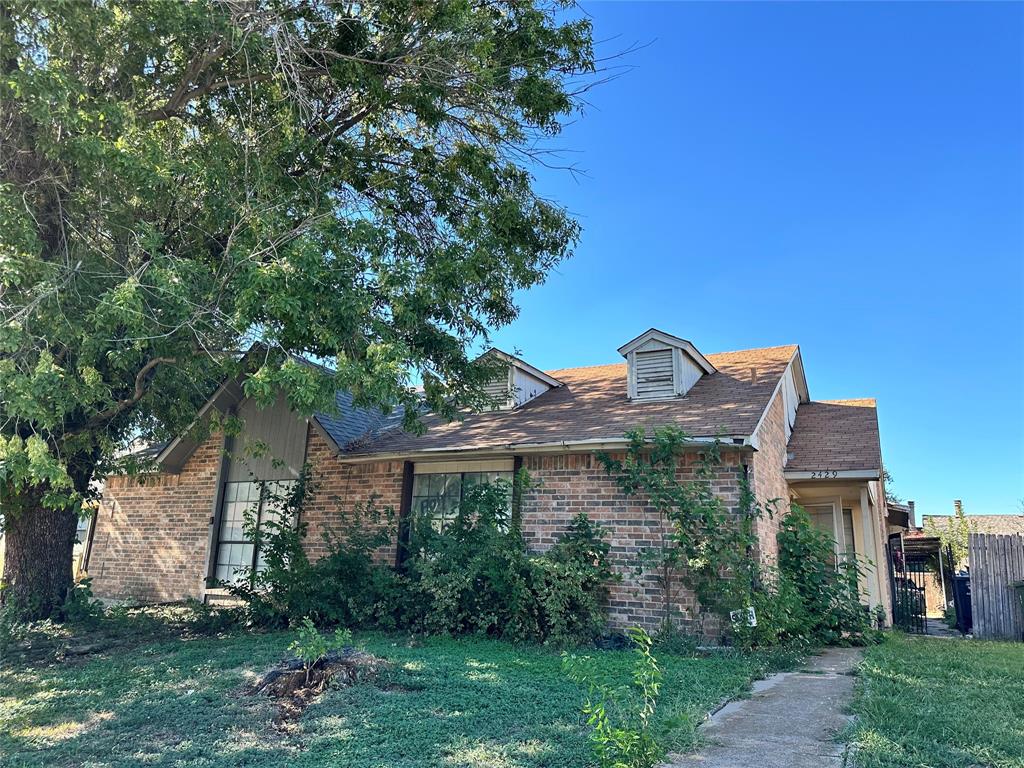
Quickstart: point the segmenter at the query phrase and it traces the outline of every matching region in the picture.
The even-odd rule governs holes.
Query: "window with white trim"
[[[266,483],[251,481],[225,482],[223,495],[214,571],[214,577],[218,582],[229,583],[237,582],[239,578],[250,572],[262,570],[265,565],[260,549],[249,535],[246,526],[247,515],[251,515],[257,531],[262,531],[269,521],[283,522],[283,511],[279,499],[286,496],[296,481],[277,481]]]

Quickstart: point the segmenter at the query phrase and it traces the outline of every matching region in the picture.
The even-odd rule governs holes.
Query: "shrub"
[[[791,590],[799,600],[799,609],[795,603],[787,613],[783,631],[788,635],[826,644],[866,642],[873,639],[871,613],[861,604],[858,581],[864,574],[856,559],[836,564],[833,538],[815,528],[806,512],[796,504],[783,520],[778,534],[779,554],[779,590],[786,590],[788,602],[793,602],[789,595]]]
[[[749,626],[744,622],[733,623],[733,632],[737,645],[746,648],[763,648],[787,643],[807,646],[811,639],[806,633],[810,624],[806,606],[792,581],[776,571],[766,570],[760,588],[751,593],[751,602],[756,619],[755,626]]]
[[[591,740],[595,755],[601,768],[652,768],[662,758],[662,752],[652,733],[651,723],[661,691],[662,673],[655,658],[651,652],[652,640],[642,628],[630,628],[628,634],[634,645],[635,658],[631,683],[625,686],[613,686],[595,678],[592,673],[593,665],[591,659],[563,653],[563,668],[572,680],[587,687],[588,691],[582,711],[592,729]]]
[[[101,603],[93,597],[91,586],[92,578],[86,577],[76,583],[68,592],[59,614],[63,620],[74,624],[89,625],[94,624],[102,618],[104,613]]]
[[[608,561],[609,548],[602,529],[580,514],[560,541],[545,555],[530,555],[518,527],[508,520],[511,485],[501,481],[469,488],[454,520],[440,532],[425,518],[412,527],[409,554],[402,571],[374,561],[374,551],[395,539],[392,511],[378,511],[372,503],[356,510],[344,524],[340,535],[325,534],[326,555],[312,563],[303,546],[308,527],[289,523],[298,518],[310,494],[310,484],[302,478],[285,497],[272,500],[282,512],[278,520],[250,533],[259,545],[264,568],[228,586],[230,592],[243,601],[248,623],[265,627],[287,627],[308,618],[315,624],[398,629],[455,635],[480,634],[515,641],[542,642],[562,646],[594,639],[604,628],[607,583],[614,577]]]
[[[325,659],[329,651],[343,648],[351,643],[352,635],[350,629],[337,628],[332,636],[324,636],[319,632],[311,619],[306,616],[299,625],[297,637],[288,647],[303,663],[306,685],[310,683],[310,674],[317,664]]]
[[[265,627],[287,627],[308,617],[317,624],[328,625],[396,627],[402,625],[403,586],[401,577],[394,570],[373,561],[373,552],[392,538],[391,513],[379,511],[372,502],[356,509],[348,519],[340,521],[344,532],[339,536],[327,531],[323,535],[327,555],[311,562],[303,545],[309,528],[302,520],[302,511],[313,490],[305,472],[299,480],[284,494],[272,498],[272,503],[282,512],[276,520],[266,521],[258,531],[247,520],[247,531],[260,548],[263,568],[227,585],[229,592],[243,601],[243,612],[249,624]]]
[[[514,641],[528,640],[563,645],[595,638],[603,628],[607,582],[613,577],[607,557],[609,547],[603,539],[603,531],[581,514],[562,538],[546,555],[530,556],[518,527],[506,520],[511,487],[502,481],[491,484],[481,484],[468,490],[452,523],[440,533],[426,521],[420,521],[414,541],[415,556],[409,565],[409,576],[428,607],[421,618],[423,631],[450,634],[482,634]]]

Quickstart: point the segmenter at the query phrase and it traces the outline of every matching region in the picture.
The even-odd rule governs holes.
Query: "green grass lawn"
[[[1000,768],[1024,768],[1024,644],[897,636],[889,642],[868,649],[861,669],[853,709],[859,720],[851,732],[851,740],[857,749],[857,768],[937,768],[977,766]]]
[[[582,693],[563,674],[557,652],[484,640],[427,639],[419,645],[383,635],[359,635],[356,641],[394,665],[386,680],[331,691],[307,709],[295,725],[283,731],[272,726],[273,702],[240,694],[244,684],[285,656],[290,634],[276,633],[149,642],[82,660],[0,668],[0,766],[190,766],[323,766],[410,768],[468,766],[578,768],[592,763],[586,729],[578,712]],[[762,673],[765,660],[753,657],[692,658],[664,656],[665,686],[659,713],[662,744],[672,750],[692,744],[695,725],[715,703],[746,690],[750,680]],[[626,682],[629,676],[630,652],[592,651],[600,673]]]

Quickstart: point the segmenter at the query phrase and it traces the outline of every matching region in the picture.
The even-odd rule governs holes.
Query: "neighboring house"
[[[973,514],[967,513],[965,517],[972,533],[1007,535],[1024,535],[1024,514]],[[950,515],[923,515],[921,531],[926,534],[931,530],[947,528],[954,517]],[[962,502],[958,500],[953,503],[955,508],[960,506]]]
[[[425,514],[440,522],[454,513],[464,488],[478,481],[510,477],[524,467],[534,481],[512,504],[530,548],[550,548],[577,513],[584,512],[609,530],[615,566],[624,578],[612,587],[609,610],[612,626],[655,625],[662,619],[656,583],[634,573],[638,551],[659,541],[655,512],[624,497],[598,461],[595,453],[623,451],[627,429],[677,425],[693,438],[690,451],[681,461],[680,476],[691,475],[701,446],[721,440],[723,460],[713,487],[731,506],[738,506],[744,477],[762,504],[778,498],[783,511],[791,498],[806,507],[815,521],[837,539],[837,556],[849,551],[883,564],[887,522],[877,419],[874,400],[811,401],[797,345],[704,355],[686,340],[652,329],[619,348],[624,363],[542,371],[511,355],[492,350],[507,366],[507,376],[495,383],[492,394],[501,406],[451,423],[427,415],[422,436],[402,431],[399,416],[353,408],[345,392],[338,395],[339,413],[302,419],[289,412],[282,397],[274,407],[261,410],[244,397],[237,381],[223,385],[204,409],[237,413],[245,419],[245,436],[226,440],[218,433],[199,443],[184,436],[162,448],[156,459],[162,472],[142,478],[110,478],[97,520],[88,567],[97,596],[153,601],[217,598],[222,592],[208,586],[209,579],[226,579],[260,559],[241,526],[244,511],[260,503],[259,486],[253,480],[290,482],[309,464],[317,493],[303,513],[309,528],[307,545],[312,557],[323,553],[322,531],[337,527],[342,517],[374,498],[379,508],[391,507],[402,521]],[[870,569],[862,585],[866,604],[889,606],[885,567]],[[758,557],[774,562],[780,514],[758,522]],[[274,458],[246,459],[243,442],[266,442]],[[677,607],[683,616],[694,616],[693,595],[682,595]],[[401,548],[394,542],[380,556],[394,561]],[[259,507],[261,518],[275,511]]]

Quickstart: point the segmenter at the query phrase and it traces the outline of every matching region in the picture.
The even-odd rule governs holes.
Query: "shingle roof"
[[[986,514],[966,514],[965,516],[972,532],[981,533],[1007,535],[1015,534],[1024,535],[1024,515]],[[948,515],[923,515],[923,526],[926,534],[930,523],[939,528],[947,527],[953,518]]]
[[[813,401],[799,404],[788,451],[790,455],[785,471],[862,470],[881,470],[881,455],[875,399],[851,399],[847,400]]]
[[[428,430],[420,437],[395,428],[359,446],[353,453],[361,454],[496,448],[541,443],[620,439],[628,429],[641,425],[649,430],[661,425],[676,425],[693,437],[749,437],[755,429],[781,377],[798,348],[792,345],[706,355],[718,372],[703,376],[682,399],[658,402],[638,402],[627,399],[626,363],[547,371],[565,385],[550,390],[517,409],[467,415],[463,421],[447,423],[435,416],[423,419]]]
[[[314,417],[341,450],[353,450],[361,444],[388,430],[400,425],[405,411],[399,407],[386,416],[380,409],[353,407],[351,393],[340,389],[335,395],[337,413],[316,412]]]

